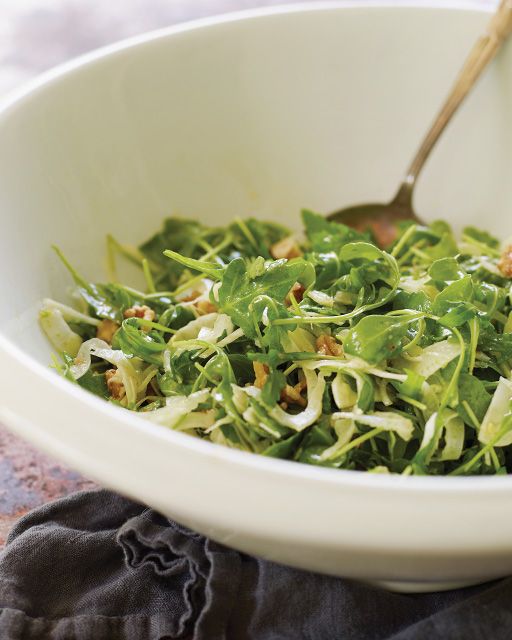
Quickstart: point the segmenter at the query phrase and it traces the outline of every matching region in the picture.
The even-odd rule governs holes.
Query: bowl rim
[[[366,472],[322,467],[267,457],[222,446],[153,424],[136,414],[114,406],[60,377],[25,352],[4,334],[0,333],[0,353],[19,363],[44,380],[57,396],[62,392],[72,396],[79,406],[87,407],[96,412],[106,414],[113,420],[156,440],[164,441],[182,450],[188,450],[206,456],[213,455],[227,464],[281,477],[306,479],[321,484],[350,486],[356,488],[386,491],[456,494],[509,492],[512,487],[512,474],[505,476],[404,476],[396,474],[374,474]],[[469,0],[326,0],[315,2],[301,2],[232,12],[198,19],[154,30],[117,41],[84,54],[51,68],[13,90],[0,100],[0,127],[10,112],[69,75],[133,48],[180,35],[231,23],[280,15],[335,10],[391,10],[466,11],[470,13],[492,14],[492,7]],[[0,406],[0,416],[14,418],[14,413],[9,408]],[[38,431],[44,431],[43,427],[30,424]],[[59,441],[48,434],[48,440]],[[23,416],[15,416],[23,421]]]

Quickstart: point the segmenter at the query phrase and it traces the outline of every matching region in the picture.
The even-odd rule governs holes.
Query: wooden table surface
[[[42,71],[74,56],[125,37],[187,20],[235,10],[289,3],[294,0],[123,0],[119,2],[108,2],[104,0],[0,0],[0,95],[15,87]],[[0,546],[4,543],[6,535],[15,521],[30,509],[76,490],[93,487],[93,483],[55,461],[37,452],[27,444],[11,434],[0,424]]]

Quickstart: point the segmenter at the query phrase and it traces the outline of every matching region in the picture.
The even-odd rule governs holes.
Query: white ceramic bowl
[[[108,487],[143,501],[181,522],[233,547],[303,568],[374,581],[400,582],[399,588],[426,589],[502,576],[512,571],[512,477],[463,478],[392,477],[324,469],[232,451],[152,425],[126,411],[115,408],[63,380],[47,367],[51,352],[37,325],[37,307],[42,296],[63,297],[69,280],[49,248],[56,242],[91,279],[103,277],[104,235],[110,231],[123,241],[135,242],[148,236],[169,212],[223,224],[236,214],[275,218],[294,227],[301,206],[327,211],[348,203],[389,198],[470,45],[489,19],[486,11],[461,6],[317,4],[223,17],[169,29],[110,47],[48,73],[4,106],[0,113],[0,301],[0,419],[24,437]],[[446,217],[458,227],[463,223],[481,224],[502,235],[512,232],[512,48],[508,48],[483,79],[432,157],[417,194],[417,209],[425,218]]]

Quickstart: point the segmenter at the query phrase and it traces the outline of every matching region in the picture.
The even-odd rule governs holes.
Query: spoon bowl
[[[390,246],[396,237],[399,222],[405,220],[421,222],[414,212],[412,204],[414,190],[418,177],[433,149],[449,122],[484,71],[497,54],[512,32],[512,0],[501,0],[487,27],[486,33],[477,40],[470,52],[447,98],[421,144],[396,195],[389,204],[370,203],[353,206],[336,211],[328,216],[329,220],[345,224],[359,230],[369,229],[373,232],[377,242],[382,247]]]
[[[396,237],[397,229],[399,223],[407,220],[422,224],[422,222],[414,212],[412,208],[412,189],[405,184],[388,204],[378,203],[370,203],[351,206],[332,213],[328,216],[329,220],[347,225],[360,231],[371,230],[381,247],[387,247],[392,244]]]

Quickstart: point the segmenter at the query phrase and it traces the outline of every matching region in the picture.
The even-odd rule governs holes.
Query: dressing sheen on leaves
[[[468,226],[458,238],[444,220],[424,226],[404,222],[394,246],[383,252],[370,235],[333,222],[307,209],[302,212],[303,241],[282,225],[253,218],[235,218],[227,227],[212,226],[187,218],[169,217],[150,239],[134,247],[108,236],[109,266],[113,282],[93,283],[80,274],[59,249],[55,250],[74,281],[76,306],[43,299],[39,322],[55,351],[53,367],[69,381],[125,410],[135,411],[157,425],[238,450],[330,468],[410,475],[486,475],[512,472],[512,283],[505,264],[511,249],[485,231]],[[117,258],[139,265],[148,290],[142,291],[115,280]]]

